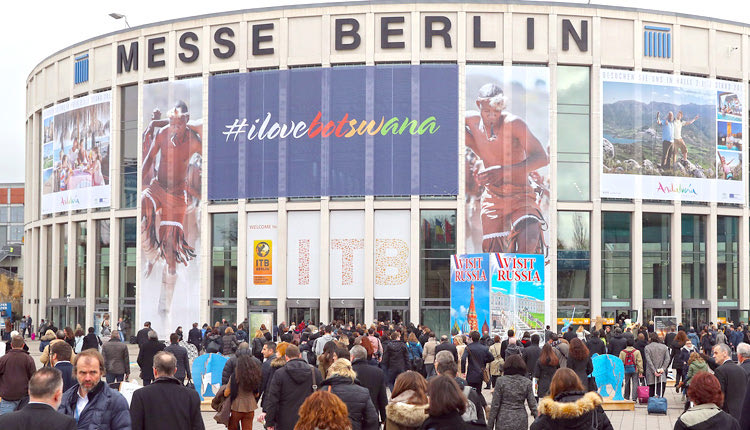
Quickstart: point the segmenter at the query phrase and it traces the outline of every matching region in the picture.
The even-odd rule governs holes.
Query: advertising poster
[[[654,330],[663,340],[667,333],[678,331],[677,330],[677,316],[654,316]]]
[[[490,255],[491,289],[491,333],[504,336],[508,329],[514,329],[518,334],[526,331],[535,332],[540,332],[544,330],[546,323],[544,256],[539,254],[503,254],[495,253]]]
[[[272,330],[274,326],[274,322],[273,313],[260,313],[254,312],[249,314],[249,333],[251,338],[255,336],[255,333],[259,330],[262,325],[265,325],[266,330]]]
[[[330,294],[331,299],[360,299],[364,297],[365,261],[364,239],[365,235],[365,211],[351,211],[330,211],[330,240],[329,244],[330,266],[329,270]]]
[[[278,212],[252,212],[247,214],[247,221],[248,225],[247,236],[248,249],[254,250],[248,253],[248,275],[247,298],[275,298],[277,294],[276,286],[279,278],[278,271],[279,260],[278,253]]]
[[[111,195],[110,178],[110,141],[112,110],[111,105],[111,90],[90,95],[55,105],[43,111],[42,116],[43,125],[42,136],[42,195],[41,208],[42,214],[94,208],[109,207]]]
[[[519,253],[547,255],[549,236],[549,191],[551,187],[549,169],[549,69],[545,67],[468,65],[466,69],[465,164],[466,214],[466,253]]]
[[[287,244],[287,292],[288,298],[311,298],[316,299],[320,297],[320,267],[321,263],[320,212],[316,211],[295,211],[288,213]]]
[[[209,166],[208,199],[340,196],[458,195],[458,69],[456,65],[425,65],[389,65],[271,70],[216,75],[209,78]]]
[[[467,334],[474,330],[482,333],[489,332],[490,312],[489,254],[466,254],[464,255],[452,255],[451,260],[451,308],[450,313],[451,335]]]
[[[374,289],[374,298],[379,299],[408,299],[410,295],[410,210],[376,210],[374,217],[375,234],[374,267],[375,272]]]
[[[139,326],[149,320],[161,339],[166,338],[178,326],[189,327],[199,319],[200,301],[200,247],[201,242],[200,217],[203,116],[202,109],[202,78],[147,84],[143,86],[143,102],[142,161],[140,172],[142,177],[141,202],[141,278],[138,287],[141,298],[138,312]]]
[[[687,76],[617,70],[602,70],[602,160],[601,197],[710,202],[741,204],[745,202],[745,181],[742,169],[744,87],[742,83]]]

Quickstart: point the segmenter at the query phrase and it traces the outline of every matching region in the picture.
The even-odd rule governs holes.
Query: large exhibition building
[[[451,304],[451,259],[454,254],[499,253],[494,261],[504,264],[502,254],[536,254],[545,274],[532,282],[542,287],[525,314],[550,324],[585,324],[598,317],[644,321],[670,315],[693,324],[748,318],[750,303],[749,227],[746,132],[750,59],[750,26],[695,16],[615,7],[544,3],[431,2],[345,3],[225,12],[144,25],[96,37],[51,54],[33,69],[27,78],[25,248],[23,313],[64,325],[94,326],[105,315],[129,318],[135,329],[149,320],[162,338],[176,327],[218,320],[284,322],[343,320],[370,323],[376,320],[421,321],[442,334],[451,330]],[[475,281],[467,270],[461,280]]]

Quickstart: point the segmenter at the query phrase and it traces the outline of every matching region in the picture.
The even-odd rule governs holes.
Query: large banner
[[[529,332],[540,332],[544,330],[546,323],[546,316],[549,312],[545,302],[545,271],[544,256],[539,254],[500,254],[496,253],[490,255],[491,291],[491,333],[504,336],[508,329],[513,329],[518,333]]]
[[[602,158],[601,197],[716,202],[739,204],[745,203],[745,189],[742,162],[744,103],[743,83],[667,74],[613,70],[602,70]]]
[[[151,321],[152,327],[162,339],[168,336],[177,326],[190,327],[192,323],[198,321],[200,306],[200,244],[202,240],[200,226],[201,172],[203,123],[202,102],[202,78],[148,84],[143,86],[143,119],[141,180],[141,278],[138,287],[140,296],[139,325],[146,321]]]
[[[466,253],[486,253],[491,252],[541,254],[546,255],[550,240],[548,231],[550,178],[549,171],[549,69],[545,67],[523,66],[497,66],[471,65],[466,67],[466,101],[465,132],[466,248]]]
[[[276,298],[280,274],[278,268],[280,261],[278,250],[278,212],[252,212],[247,214],[247,249],[252,251],[248,252],[247,261],[248,272],[247,293],[247,298]]]
[[[111,195],[110,178],[110,141],[112,110],[111,105],[111,90],[79,98],[53,106],[42,113],[43,126],[42,135],[42,191],[41,210],[42,214],[92,208],[109,207]]]
[[[335,196],[458,195],[458,157],[457,153],[458,121],[458,69],[456,65],[380,65],[264,71],[216,75],[209,78],[209,158],[208,199],[225,199]]]
[[[330,298],[335,299],[360,299],[364,298],[365,270],[365,211],[348,210],[350,211],[330,211],[330,237],[329,248],[330,264],[329,268]]]
[[[374,214],[374,229],[375,235],[374,266],[375,271],[374,288],[374,299],[409,299],[410,295],[410,210],[376,210]]]
[[[467,334],[473,331],[489,332],[490,312],[490,254],[466,254],[464,255],[452,255],[451,262],[450,282],[451,286],[451,308],[450,313],[451,335]]]
[[[320,211],[295,211],[288,213],[287,242],[287,298],[307,298],[318,299],[320,295],[320,270],[321,260]]]

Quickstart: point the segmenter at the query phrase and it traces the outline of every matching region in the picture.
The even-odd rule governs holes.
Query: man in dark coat
[[[714,370],[716,378],[719,380],[724,397],[724,401],[722,409],[739,421],[741,417],[742,408],[747,384],[747,377],[743,369],[731,360],[731,347],[723,343],[713,346],[713,360],[709,360],[709,364],[712,368],[716,366]]]
[[[300,358],[299,348],[294,345],[288,345],[285,354],[286,365],[276,370],[268,386],[263,404],[263,409],[265,413],[265,422],[266,428],[274,428],[274,430],[292,430],[299,418],[298,411],[305,399],[316,390],[322,382],[322,375],[318,369],[308,364]]]
[[[262,349],[262,355],[264,359],[261,366],[262,376],[261,388],[260,390],[261,396],[265,391],[273,375],[273,370],[271,366],[272,361],[277,358],[276,351],[276,346],[277,346],[275,342],[266,342]]]
[[[601,355],[606,354],[606,345],[602,341],[600,337],[600,331],[594,331],[591,336],[587,343],[587,346],[589,350],[590,356],[595,353]],[[627,343],[627,336],[626,341]]]
[[[183,384],[186,377],[192,379],[187,349],[184,347],[179,345],[179,336],[176,332],[170,335],[170,345],[163,350],[172,354],[176,360],[176,370],[172,376]]]
[[[361,385],[369,390],[372,402],[379,414],[381,423],[386,423],[386,406],[388,402],[386,391],[385,376],[383,372],[379,367],[369,364],[366,359],[367,353],[366,349],[360,345],[356,345],[350,351],[350,355],[352,362],[352,367],[357,375],[357,379]]]
[[[527,375],[530,379],[535,367],[537,362],[541,354],[541,348],[539,347],[540,337],[537,333],[531,336],[531,341],[529,345],[522,350],[522,357],[527,367]]]
[[[472,342],[467,345],[461,360],[461,371],[466,374],[466,379],[468,384],[477,390],[478,393],[481,393],[483,380],[483,370],[487,364],[494,360],[493,355],[489,352],[489,348],[479,342],[481,337],[478,331],[471,331],[470,336]]]
[[[458,357],[457,350],[456,346],[449,342],[448,337],[444,334],[441,338],[441,343],[436,346],[435,350],[435,354],[445,350],[446,351],[450,352],[453,356],[456,363],[458,362]]]
[[[391,341],[384,346],[384,353],[382,363],[387,367],[388,383],[388,387],[392,390],[396,379],[398,375],[409,369],[409,359],[408,350],[405,343],[400,338],[400,332],[396,331],[391,336]]]
[[[252,355],[250,351],[249,344],[243,341],[238,347],[238,349],[234,356],[230,357],[225,364],[222,373],[222,385],[229,383],[230,376],[234,374],[237,362],[239,356],[247,354]]]
[[[61,374],[63,386],[62,391],[64,392],[77,383],[73,375],[73,366],[70,361],[73,350],[67,342],[57,342],[51,346],[50,355],[50,361],[53,367],[58,370]]]
[[[154,379],[153,370],[153,360],[156,353],[165,349],[165,345],[161,342],[158,341],[158,337],[156,332],[152,330],[148,332],[148,340],[141,348],[138,355],[137,362],[141,370],[141,377],[143,381],[143,385],[146,386],[150,384]]]
[[[142,348],[145,343],[148,342],[148,334],[151,330],[151,323],[148,321],[146,321],[143,328],[137,333],[136,337],[136,341],[140,349],[141,348]]]
[[[37,370],[35,364],[29,353],[23,350],[25,343],[21,335],[15,334],[10,341],[12,349],[0,358],[0,399],[0,415],[13,411],[28,393],[28,383],[33,374]]]
[[[156,354],[153,361],[153,372],[155,379],[150,386],[134,391],[130,407],[130,413],[133,430],[189,429],[196,430],[205,429],[200,409],[200,399],[196,391],[185,387],[174,377],[177,367],[177,359],[169,352],[163,351]]]
[[[739,363],[740,367],[747,374],[748,383],[750,383],[750,344],[740,342],[737,346],[736,350]]]
[[[84,336],[82,345],[81,350],[92,349],[98,349],[101,344],[101,340],[99,338],[95,333],[95,329],[92,327],[88,327],[88,335]]]
[[[196,348],[199,354],[201,352],[202,342],[203,342],[202,333],[198,327],[198,323],[193,323],[192,328],[189,332],[188,337],[188,343],[193,344]]]
[[[563,338],[569,342],[574,338],[578,336],[577,335],[572,325],[570,327],[569,325],[567,332],[563,334]]]
[[[34,429],[57,430],[76,430],[76,422],[74,418],[65,416],[57,412],[63,393],[63,382],[59,371],[44,366],[34,374],[29,382],[29,404],[19,411],[0,416],[0,427],[4,430],[29,430]]]
[[[615,357],[619,357],[620,352],[627,347],[627,341],[623,335],[622,331],[619,327],[615,329],[614,335],[610,339],[607,345],[608,353],[615,356]]]

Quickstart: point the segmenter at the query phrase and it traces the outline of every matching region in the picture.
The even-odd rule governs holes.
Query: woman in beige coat
[[[501,354],[502,349],[500,336],[494,335],[494,344],[488,348],[494,359],[489,365],[490,367],[491,387],[494,389],[498,378],[503,375],[503,367],[505,362]]]

